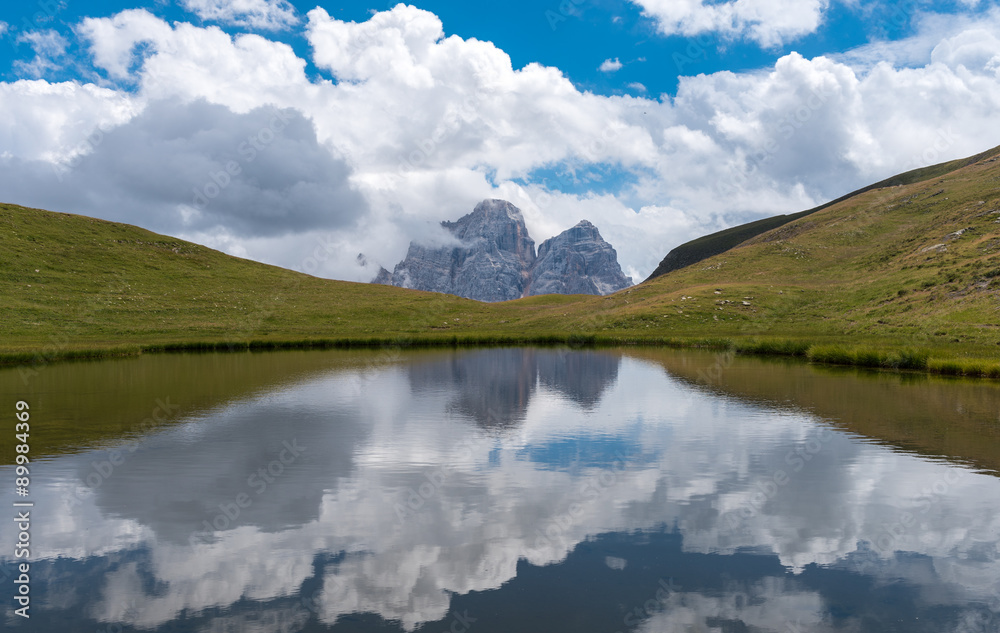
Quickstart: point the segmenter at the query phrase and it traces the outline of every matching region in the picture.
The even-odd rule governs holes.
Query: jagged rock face
[[[392,274],[388,270],[381,266],[380,265],[379,271],[374,279],[369,283],[384,285],[392,285]]]
[[[532,271],[532,279],[525,296],[548,294],[587,294],[606,295],[631,286],[632,279],[624,275],[617,259],[617,254],[613,247],[602,238],[597,228],[586,219],[575,226],[546,241],[539,247],[538,256]]]
[[[530,271],[535,259],[535,243],[529,236],[520,210],[508,202],[500,200],[486,200],[477,205],[472,213],[454,222],[442,222],[443,226],[462,242],[461,246],[429,247],[411,243],[407,256],[395,269],[392,275],[392,285],[409,288],[447,293],[482,301],[495,302],[521,298],[530,280]]]
[[[486,200],[477,205],[473,212],[456,221],[441,223],[460,243],[447,246],[428,246],[412,243],[404,260],[390,273],[382,268],[373,282],[415,289],[447,293],[486,302],[495,302],[542,294],[607,294],[632,285],[631,279],[622,273],[615,250],[602,239],[596,227],[585,220],[576,226],[545,242],[536,258],[534,242],[529,236],[520,209],[503,200]]]

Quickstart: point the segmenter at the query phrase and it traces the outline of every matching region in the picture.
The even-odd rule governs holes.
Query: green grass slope
[[[630,305],[615,312],[614,318],[635,328],[641,323],[658,330],[666,325],[674,334],[771,336],[834,345],[883,344],[889,346],[919,346],[946,354],[972,348],[996,358],[1000,338],[1000,157],[988,156],[942,176],[920,182],[873,189],[763,233],[727,251],[632,288]],[[835,360],[842,350],[817,348],[814,355]]]
[[[68,349],[138,343],[174,344],[184,342],[313,338],[321,334],[349,337],[374,337],[389,331],[397,333],[427,333],[463,314],[481,314],[487,307],[476,302],[438,294],[409,291],[389,287],[327,280],[229,256],[208,248],[127,225],[80,216],[0,204],[0,297],[0,339],[5,350],[34,350],[44,345]]]
[[[817,361],[924,369],[948,373],[1000,376],[1000,161],[993,151],[914,183],[909,176],[851,197],[757,235],[726,251],[608,297],[547,295],[499,304],[485,304],[451,296],[376,285],[326,280],[237,258],[128,225],[10,205],[0,205],[0,359],[33,367],[56,358],[189,347],[243,348],[403,342],[424,344],[576,342],[736,346],[740,350],[806,355]]]
[[[564,317],[570,310],[584,313],[601,298],[586,296],[547,296],[500,304],[486,304],[453,296],[378,285],[328,280],[227,255],[214,250],[129,225],[0,203],[0,358],[1,362],[37,365],[53,359],[134,353],[162,349],[230,349],[378,343],[389,341],[426,344],[556,342],[579,336],[582,330]]]
[[[969,158],[955,160],[906,172],[853,192],[820,206],[793,214],[773,216],[727,229],[690,241],[671,250],[647,279],[648,281],[672,271],[680,269],[726,251],[767,231],[778,228],[788,223],[820,211],[870,191],[889,187],[916,183],[939,177],[956,170],[1000,154],[1000,146]]]

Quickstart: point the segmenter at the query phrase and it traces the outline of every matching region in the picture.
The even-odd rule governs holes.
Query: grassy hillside
[[[774,216],[734,227],[692,240],[673,249],[667,254],[647,280],[648,281],[672,271],[697,263],[712,256],[720,254],[756,236],[845,201],[870,191],[894,186],[913,184],[939,177],[961,168],[987,159],[1000,154],[1000,147],[998,147],[970,158],[956,160],[906,172],[853,192],[815,208],[792,214]]]
[[[73,215],[4,205],[0,206],[0,233],[5,247],[0,252],[0,339],[5,349],[33,349],[48,344],[71,348],[138,343],[172,343],[202,341],[309,338],[323,334],[347,337],[381,336],[388,331],[426,333],[463,313],[480,314],[487,307],[475,302],[437,294],[407,291],[388,287],[326,280],[222,254],[211,249],[130,226]]]
[[[943,176],[921,182],[874,189],[761,234],[728,251],[632,288],[630,305],[615,312],[615,319],[659,328],[665,322],[676,333],[711,333],[722,336],[772,335],[818,343],[916,345],[946,353],[974,347],[995,358],[1000,346],[1000,158],[991,155]]]
[[[388,342],[450,343],[459,338],[465,343],[561,340],[580,335],[580,326],[562,318],[569,305],[584,314],[600,297],[539,297],[502,304],[486,304],[453,296],[378,285],[327,280],[234,257],[195,244],[128,225],[0,203],[0,334],[0,361],[36,364],[55,359],[177,348],[232,348]]]
[[[817,360],[874,365],[926,367],[949,373],[988,373],[989,367],[960,359],[974,357],[995,364],[1000,358],[1000,161],[989,152],[953,171],[919,182],[874,188],[757,235],[737,247],[609,297],[549,295],[499,304],[485,304],[446,295],[321,279],[237,258],[127,225],[9,205],[0,206],[0,359],[33,365],[76,354],[193,346],[237,347],[398,341],[431,343],[528,342],[538,341],[735,345],[744,349],[812,355]]]

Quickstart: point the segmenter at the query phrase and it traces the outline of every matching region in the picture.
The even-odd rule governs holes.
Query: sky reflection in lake
[[[660,363],[611,350],[487,349],[426,353],[304,373],[295,380],[185,414],[179,421],[144,435],[46,459],[33,471],[32,618],[28,625],[7,609],[7,624],[26,630],[338,631],[391,630],[462,631],[924,631],[964,633],[1000,630],[1000,479],[952,460],[915,455],[865,438],[790,402],[780,406],[720,389],[708,390]],[[827,374],[825,380],[850,400],[852,382]],[[17,538],[9,521],[0,523],[3,543]],[[8,505],[15,500],[6,487],[0,496]]]

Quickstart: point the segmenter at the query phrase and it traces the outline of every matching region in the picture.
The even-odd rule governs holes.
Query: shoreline
[[[865,344],[851,345],[811,342],[790,338],[761,337],[729,338],[608,336],[571,334],[520,335],[485,335],[352,337],[274,340],[255,339],[238,341],[198,341],[111,345],[70,349],[49,349],[52,345],[18,351],[0,349],[0,367],[14,367],[30,373],[51,363],[133,357],[148,354],[214,352],[232,353],[261,351],[400,348],[407,349],[516,347],[535,346],[543,347],[564,346],[576,349],[618,347],[639,347],[713,350],[746,356],[797,358],[809,364],[875,369],[883,371],[1000,380],[1000,359],[986,355],[960,358],[936,355],[930,349],[914,346],[904,347],[891,344]]]

